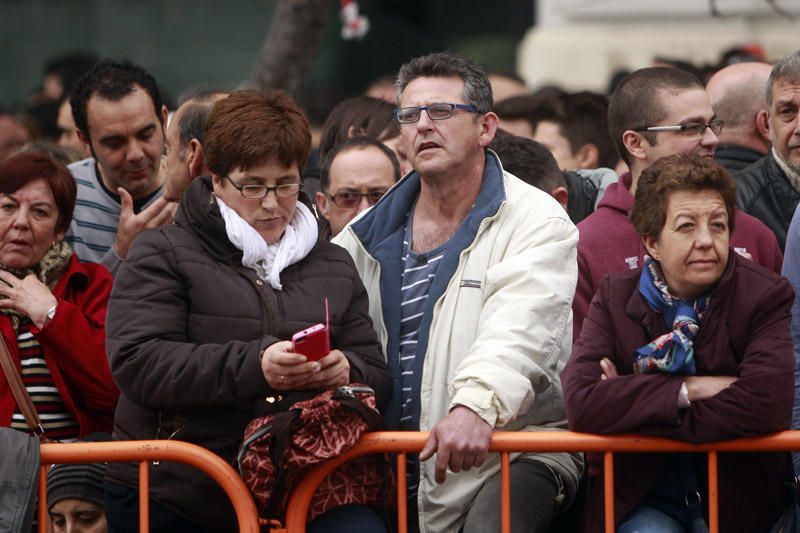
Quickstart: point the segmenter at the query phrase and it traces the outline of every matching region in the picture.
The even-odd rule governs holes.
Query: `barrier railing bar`
[[[54,443],[42,444],[40,448],[41,465],[105,462],[150,462],[155,460],[180,462],[201,470],[214,480],[227,494],[233,505],[239,526],[239,531],[243,533],[259,533],[258,514],[255,503],[246,486],[234,469],[220,457],[201,447],[187,442],[159,440],[153,441],[71,443]],[[39,481],[39,495],[46,494],[46,474],[42,474]],[[40,508],[40,516],[47,510]]]
[[[613,471],[613,453],[685,452],[690,453],[701,453],[716,452],[709,462],[716,469],[716,453],[735,452],[776,452],[800,450],[800,431],[786,431],[760,437],[744,438],[728,441],[694,444],[661,438],[633,435],[606,436],[563,431],[543,431],[539,432],[497,432],[493,434],[490,449],[490,453],[515,452],[525,453],[540,452],[591,452],[604,454],[605,471]],[[305,531],[307,509],[316,488],[327,475],[342,464],[357,457],[379,453],[416,453],[421,450],[429,434],[422,432],[376,432],[365,435],[347,454],[318,465],[307,473],[302,484],[296,487],[290,498],[286,516],[286,530],[292,533]],[[614,532],[613,505],[606,508],[605,531]],[[613,476],[604,476],[605,495],[613,497]],[[716,486],[709,489],[716,501],[717,491]],[[398,486],[398,499],[402,495]]]
[[[141,461],[139,464],[139,533],[149,533],[149,476],[148,461]]]
[[[709,518],[709,533],[718,533],[719,528],[718,505],[718,455],[716,451],[709,451],[707,464],[708,466],[708,496]]]
[[[38,533],[46,533],[48,520],[47,507],[46,479],[48,470],[47,465],[41,462],[39,473],[38,498]],[[46,483],[41,483],[43,478]]]
[[[614,533],[615,529],[614,502],[615,502],[614,493],[614,454],[609,451],[604,453],[603,459],[604,463],[604,524],[606,533]]]
[[[508,452],[501,453],[501,533],[511,533],[510,502],[511,489],[510,488],[510,458]]]
[[[407,533],[407,458],[406,452],[397,453],[397,492],[398,514],[398,533]]]

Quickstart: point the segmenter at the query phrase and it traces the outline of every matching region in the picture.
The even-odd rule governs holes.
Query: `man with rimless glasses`
[[[414,170],[405,176],[371,209],[360,215],[333,240],[350,251],[370,298],[370,315],[385,352],[394,383],[393,395],[384,413],[389,428],[431,432],[420,456],[409,457],[408,495],[409,527],[421,531],[491,532],[500,530],[500,462],[497,454],[487,454],[493,429],[508,431],[564,428],[565,416],[558,373],[565,363],[571,348],[571,302],[576,281],[576,229],[555,199],[504,171],[497,155],[486,149],[496,133],[498,118],[492,111],[492,91],[485,72],[471,60],[451,53],[436,53],[411,60],[399,71],[397,117],[406,154]],[[511,522],[513,531],[545,531],[576,493],[583,462],[578,454],[557,453],[516,456],[511,465]]]
[[[364,137],[353,137],[338,145],[325,156],[320,171],[320,185],[321,191],[316,193],[316,203],[318,211],[328,224],[320,230],[320,238],[329,238],[337,235],[355,216],[378,202],[385,193],[400,179],[400,166],[395,153],[381,142]]]
[[[622,80],[609,100],[609,128],[612,139],[630,171],[621,175],[619,182],[609,186],[596,211],[578,225],[580,236],[578,247],[579,278],[573,306],[574,318],[573,340],[577,341],[591,300],[602,278],[611,273],[642,267],[645,248],[630,218],[639,177],[642,172],[662,157],[680,153],[713,158],[724,124],[715,115],[704,87],[694,75],[674,68],[656,67],[637,70]],[[782,253],[775,236],[762,222],[738,210],[730,243],[734,250],[776,273],[781,271]]]

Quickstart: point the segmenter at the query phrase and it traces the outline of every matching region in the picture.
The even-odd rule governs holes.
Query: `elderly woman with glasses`
[[[286,409],[297,400],[356,381],[373,387],[379,407],[387,401],[391,386],[381,350],[367,312],[367,294],[347,252],[318,238],[317,226],[306,196],[301,193],[300,171],[308,157],[311,143],[308,123],[297,105],[282,92],[239,91],[216,103],[210,115],[205,134],[205,162],[213,174],[194,180],[182,197],[174,224],[141,234],[118,274],[109,309],[108,344],[111,368],[122,392],[115,422],[115,439],[175,439],[199,443],[232,463],[242,439],[244,428],[254,416]],[[232,510],[217,485],[198,471],[171,462],[151,466],[151,530],[230,531],[233,525]],[[136,516],[136,466],[115,464],[109,470],[107,516],[114,531],[138,530]],[[315,362],[292,350],[292,334],[326,320],[326,298],[330,317],[330,353]],[[357,508],[348,522],[368,531],[377,517]]]
[[[644,268],[610,275],[601,283],[568,364],[561,375],[570,428],[576,431],[605,434],[639,433],[697,443],[762,435],[789,428],[792,407],[794,362],[789,327],[793,291],[786,280],[734,252],[728,245],[734,222],[735,183],[720,165],[698,156],[676,155],[662,159],[643,172],[638,184],[632,219],[647,251]],[[705,526],[707,479],[706,454],[619,454],[615,462],[615,518],[620,532],[655,532],[702,531]],[[792,477],[787,453],[725,454],[719,456],[720,531],[767,532],[780,516],[785,502],[785,482]],[[584,514],[584,531],[595,531],[602,526],[603,477],[601,456],[590,457],[588,509]]]

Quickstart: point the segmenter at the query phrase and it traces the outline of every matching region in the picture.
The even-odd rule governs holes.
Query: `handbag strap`
[[[262,510],[262,516],[274,518],[282,506],[287,482],[287,472],[283,465],[285,454],[291,444],[293,433],[292,425],[299,418],[301,410],[297,409],[293,409],[278,414],[273,417],[269,452],[275,473],[275,478],[269,499]]]
[[[41,441],[47,441],[40,418],[32,400],[14,363],[4,337],[0,333],[0,364],[5,374],[12,393],[20,410],[23,415],[28,426],[35,436]]]
[[[371,408],[354,396],[350,395],[335,395],[333,398],[341,403],[340,404],[355,411],[364,418],[368,426],[367,430],[368,432],[381,431],[385,428],[384,420],[376,410]]]

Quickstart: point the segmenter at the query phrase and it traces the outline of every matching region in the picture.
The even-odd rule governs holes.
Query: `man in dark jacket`
[[[733,176],[737,181],[737,199],[740,209],[757,217],[774,232],[782,250],[785,246],[787,231],[796,207],[800,201],[800,110],[800,49],[787,55],[774,66],[768,80],[767,95],[769,132],[773,148],[766,156]]]
[[[742,170],[762,157],[768,152],[770,146],[769,129],[767,122],[766,87],[771,70],[771,66],[765,63],[749,62],[731,65],[720,70],[710,78],[706,86],[706,90],[717,118],[723,121],[724,127],[719,136],[720,143],[713,158],[731,172]]]

